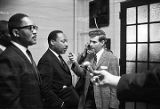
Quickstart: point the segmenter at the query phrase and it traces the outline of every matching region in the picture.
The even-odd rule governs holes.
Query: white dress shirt
[[[48,49],[51,50],[52,53],[57,57],[60,62],[61,62],[60,57],[59,59],[59,54],[58,54],[50,48]]]
[[[98,52],[96,54],[97,58],[97,62],[96,65],[100,59],[100,58],[104,51],[104,48],[103,48]]]
[[[18,42],[11,41],[12,45],[13,44],[21,50],[25,55],[32,64],[32,62],[30,58],[26,52],[27,48],[17,43]]]

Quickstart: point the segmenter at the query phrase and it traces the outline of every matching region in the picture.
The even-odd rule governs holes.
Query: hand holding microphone
[[[70,52],[68,56],[70,62],[72,63],[77,62],[76,56],[72,53]]]
[[[104,78],[104,76],[99,74],[95,73],[92,67],[90,62],[89,61],[85,61],[81,66],[82,67],[89,71],[90,72],[91,80],[93,83],[97,83],[98,82]],[[92,80],[93,79],[95,80]]]

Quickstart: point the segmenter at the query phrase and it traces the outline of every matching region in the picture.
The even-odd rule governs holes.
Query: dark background
[[[95,1],[90,1],[89,4],[89,27],[92,28],[96,28],[96,24],[95,23],[94,18],[96,18],[96,21],[99,28],[102,27],[108,26],[109,24],[109,0],[93,0]]]

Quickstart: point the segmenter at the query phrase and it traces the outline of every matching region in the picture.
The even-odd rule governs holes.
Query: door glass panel
[[[142,63],[138,62],[137,65],[137,72],[140,73],[141,73],[147,70],[147,63]]]
[[[127,62],[126,65],[126,74],[133,73],[135,73],[135,62]]]
[[[127,8],[127,24],[135,24],[136,22],[136,8],[134,7],[132,8]]]
[[[159,67],[160,65],[160,63],[150,63],[149,66],[150,70],[152,70],[156,67]]]
[[[139,6],[138,9],[138,23],[143,23],[148,21],[148,9],[147,5],[143,5],[145,6]]]
[[[136,42],[136,26],[127,26],[127,31],[126,29],[127,33],[127,37],[126,40],[127,38],[127,42]]]
[[[131,60],[135,61],[136,57],[136,44],[127,44],[126,51],[127,55],[126,53],[126,60]]]
[[[148,36],[148,32],[146,31],[148,31],[146,23],[145,25],[138,25],[138,42],[147,42]]]
[[[150,7],[150,19],[151,23],[153,21],[160,21],[160,3],[154,3],[156,4],[151,4]]]
[[[121,67],[126,66],[126,68],[122,68],[120,69],[122,73],[126,71],[127,74],[132,73],[138,73],[143,72],[154,67],[154,65],[160,64],[160,1],[156,0],[159,3],[155,3],[155,1],[149,0],[144,1],[142,5],[141,2],[137,1],[134,4],[134,0],[129,0],[125,5],[125,3],[120,6],[122,6],[121,15],[121,27],[122,25],[121,31],[122,31],[121,37],[126,37],[121,39],[122,43],[125,43],[125,51],[122,47],[121,57],[126,61],[126,63],[122,63]],[[153,109],[147,104],[146,104],[135,102],[125,102],[125,109]],[[127,22],[122,22],[125,20]],[[122,32],[126,31],[126,33]],[[126,55],[126,57],[123,56]]]
[[[138,50],[137,54],[138,52],[137,56],[138,54],[138,59],[136,60],[141,61],[147,61],[148,54],[147,56],[148,52],[148,48],[147,44],[138,44]]]
[[[151,43],[153,41],[160,41],[160,23],[156,23],[154,24],[150,24],[150,39]]]
[[[157,44],[150,44],[150,61],[153,61],[160,62],[160,43],[155,43]]]

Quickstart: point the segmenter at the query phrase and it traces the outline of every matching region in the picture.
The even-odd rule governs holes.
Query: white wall
[[[0,0],[0,20],[4,20],[4,19],[8,20],[10,16],[11,16],[16,13],[25,13],[30,16],[39,27],[37,44],[31,47],[30,48],[34,58],[37,63],[38,61],[42,55],[46,50],[48,47],[47,39],[48,35],[52,30],[59,29],[63,31],[68,36],[69,42],[69,50],[67,50],[72,52],[73,50],[72,46],[74,42],[73,41],[73,14],[74,16],[73,1],[75,0]]]

